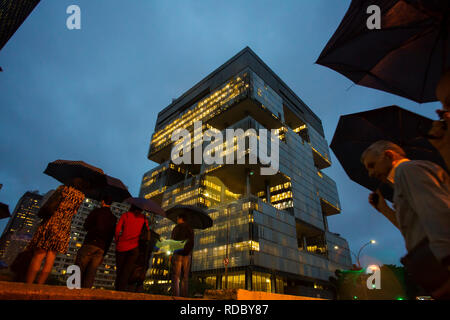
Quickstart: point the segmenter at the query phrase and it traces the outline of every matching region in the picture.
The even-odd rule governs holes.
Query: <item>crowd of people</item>
[[[151,254],[159,237],[156,233],[150,230],[148,219],[140,208],[132,204],[127,212],[123,213],[118,220],[111,210],[112,198],[104,196],[101,202],[101,207],[91,211],[85,220],[83,227],[87,232],[82,245],[77,252],[75,263],[80,268],[82,288],[93,288],[98,267],[101,265],[113,241],[115,241],[116,270],[115,289],[119,291],[127,291],[142,292]],[[72,182],[61,186],[44,200],[38,215],[42,221],[29,244],[13,264],[18,265],[28,263],[27,267],[15,267],[16,280],[28,283],[44,284],[52,270],[56,254],[65,254],[69,246],[71,231],[71,222],[73,217],[77,212],[85,196],[80,190],[86,189],[85,181],[76,177]],[[186,216],[181,214],[172,233],[172,239],[181,241],[187,240],[184,248],[174,251],[172,258],[172,294],[180,297],[180,276],[182,271],[181,296],[188,296],[188,279],[190,268],[191,254],[194,244],[194,234],[192,228],[185,222]],[[23,254],[28,255],[28,260],[23,258]]]

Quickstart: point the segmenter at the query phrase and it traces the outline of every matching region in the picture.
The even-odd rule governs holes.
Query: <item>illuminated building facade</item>
[[[41,0],[0,0],[0,51],[8,41],[37,5]]]
[[[36,191],[28,191],[20,198],[4,231],[0,240],[0,258],[8,264],[12,263],[18,254],[24,249],[31,239],[41,219],[36,216],[40,208],[40,203],[43,197]]]
[[[91,211],[101,206],[101,202],[89,198],[85,198],[77,213],[72,219],[70,240],[68,250],[66,254],[58,254],[55,259],[52,274],[61,277],[62,279],[66,279],[67,268],[75,263],[76,256],[79,249],[82,245],[87,232],[84,230],[83,225],[87,217]],[[116,276],[115,243],[115,241],[113,241],[101,265],[98,267],[96,277],[94,283],[94,288],[113,289]],[[119,219],[122,213],[127,212],[130,204],[113,202],[111,206],[111,210],[115,216]]]
[[[328,230],[327,217],[341,212],[336,183],[321,170],[330,166],[328,144],[324,137],[321,121],[303,102],[251,49],[247,47],[173,102],[158,114],[155,130],[151,140],[148,158],[159,165],[143,175],[140,196],[158,201],[166,209],[178,204],[189,204],[205,207],[214,222],[213,228],[196,231],[191,271],[193,276],[215,288],[233,288],[310,296],[332,297],[331,288],[328,281],[336,269],[351,267],[351,259],[346,240]],[[223,132],[227,129],[277,129],[279,140],[279,171],[273,175],[261,175],[259,168],[264,165],[259,157],[257,165],[245,164],[185,164],[175,165],[171,160],[172,141],[171,136],[176,129],[183,128],[194,134],[192,141],[201,133],[194,132],[194,121],[202,121],[202,131],[213,128]],[[154,266],[147,283],[166,283],[171,277],[157,265],[158,259],[153,259]],[[168,239],[174,224],[166,219],[160,219],[154,230]],[[223,149],[221,156],[236,151],[236,145],[229,150]],[[229,262],[226,269],[224,264],[226,257]]]

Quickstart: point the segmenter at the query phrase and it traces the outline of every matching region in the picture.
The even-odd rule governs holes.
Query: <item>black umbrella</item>
[[[450,50],[447,50],[448,44],[448,34],[450,30],[450,1],[446,0],[353,0],[347,12],[340,25],[322,52],[316,63],[330,68],[342,74],[357,84],[381,90],[405,97],[420,103],[436,101],[435,90],[438,82],[446,66],[446,62],[450,62]],[[367,21],[370,16],[366,11],[370,5],[377,5],[381,10],[381,29],[370,30],[367,26]]]
[[[48,165],[44,173],[54,178],[64,184],[68,184],[75,178],[80,178],[84,180],[89,183],[89,189],[83,190],[79,190],[85,193],[91,192],[93,188],[105,187],[106,183],[106,176],[103,171],[103,170],[81,161],[60,160],[56,160],[48,164]]]
[[[213,221],[210,216],[206,212],[206,211],[196,206],[186,205],[176,205],[166,211],[167,214],[167,218],[176,223],[177,221],[177,217],[181,214],[183,214],[187,217],[185,222],[189,224],[193,229],[207,229],[213,225]]]
[[[11,215],[9,210],[9,206],[3,203],[0,203],[0,219],[9,218]]]
[[[154,201],[150,199],[146,199],[141,197],[132,197],[125,199],[125,201],[123,202],[129,203],[141,209],[155,214],[164,217],[166,217],[166,212],[161,208],[159,204],[158,204]]]
[[[392,188],[385,184],[381,185],[379,181],[369,177],[367,172],[360,160],[361,154],[373,143],[380,140],[387,140],[396,143],[404,149],[408,158],[416,160],[427,160],[435,162],[445,168],[445,163],[438,153],[432,146],[427,139],[422,136],[420,128],[430,126],[432,122],[432,120],[396,106],[390,106],[368,111],[346,115],[340,117],[333,139],[330,146],[337,158],[348,175],[352,180],[365,187],[373,191],[379,188],[385,198],[392,201],[393,193]]]
[[[131,194],[129,193],[128,188],[124,185],[122,181],[116,178],[106,175],[106,184],[104,187],[95,189],[86,193],[86,197],[98,200],[102,200],[106,196],[112,197],[112,201],[118,202],[122,202],[126,199],[131,197]]]

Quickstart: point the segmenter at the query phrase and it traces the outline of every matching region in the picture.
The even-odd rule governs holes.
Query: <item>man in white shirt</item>
[[[392,184],[394,191],[394,210],[389,207],[379,191],[369,196],[369,202],[376,210],[380,212],[400,230],[405,240],[406,248],[409,254],[422,245],[426,240],[431,251],[431,257],[443,266],[445,280],[437,287],[433,288],[431,293],[436,299],[450,294],[450,270],[444,270],[450,266],[450,178],[446,171],[436,164],[428,161],[416,160],[412,161],[406,158],[405,153],[398,145],[388,141],[378,141],[365,150],[361,157],[362,162],[366,168],[369,175],[385,183]]]

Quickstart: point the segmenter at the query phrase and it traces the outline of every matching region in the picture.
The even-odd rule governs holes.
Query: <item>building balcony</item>
[[[264,105],[257,101],[248,97],[239,101],[227,107],[223,111],[207,121],[208,124],[219,130],[223,130],[235,123],[249,116],[268,129],[277,129],[282,127],[281,115],[275,115],[267,108]]]
[[[321,196],[320,200],[322,211],[324,215],[329,216],[342,213],[341,212],[341,209],[337,206],[332,204],[323,198]]]
[[[316,167],[320,170],[331,166],[331,161],[320,153],[320,152],[315,149],[316,148],[311,147],[313,155],[314,163]]]

